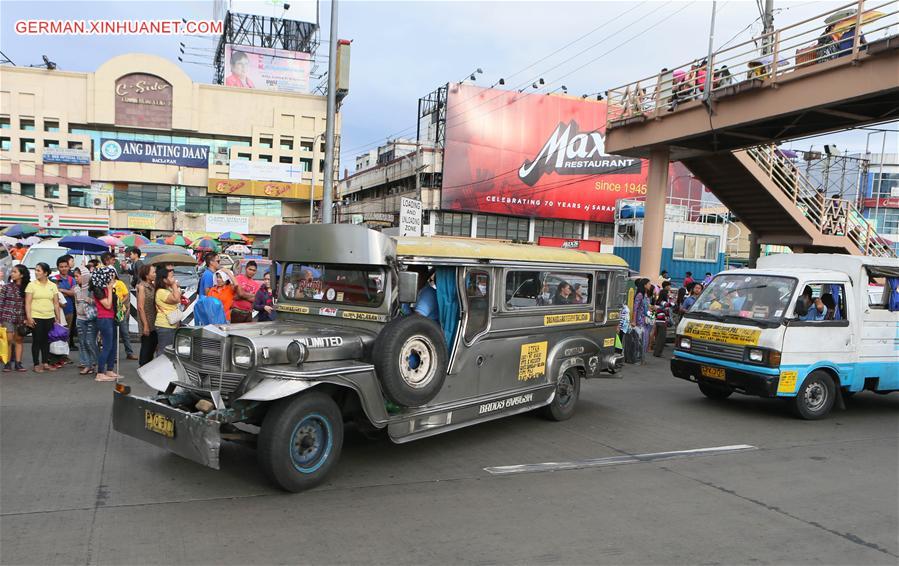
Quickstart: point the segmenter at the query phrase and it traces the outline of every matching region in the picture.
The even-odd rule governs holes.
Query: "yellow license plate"
[[[700,368],[701,374],[703,377],[722,380],[725,380],[725,370],[722,368],[718,368],[706,366],[701,366]]]
[[[170,438],[174,438],[174,420],[156,412],[145,410],[145,428],[160,435]]]

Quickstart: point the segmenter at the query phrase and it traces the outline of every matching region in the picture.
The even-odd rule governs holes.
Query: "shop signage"
[[[224,232],[233,231],[243,233],[249,231],[249,217],[243,216],[221,215],[216,215],[208,214],[205,219],[206,231],[219,234]]]
[[[125,140],[101,139],[100,152],[102,161],[138,162],[208,169],[209,150],[208,146]]]
[[[310,185],[302,183],[286,183],[282,182],[223,179],[211,178],[208,182],[207,190],[209,194],[228,196],[249,196],[263,198],[309,200]],[[322,185],[316,185],[314,199],[320,201],[322,194]]]
[[[352,214],[350,218],[351,218],[351,223],[354,224],[362,224],[364,221],[364,216],[361,214]]]
[[[171,128],[173,93],[173,88],[170,83],[159,77],[143,73],[132,73],[121,77],[115,81],[115,104],[116,124],[165,129]]]
[[[601,242],[597,240],[569,239],[542,236],[538,238],[538,245],[552,247],[556,247],[586,251],[597,252],[601,251]]]
[[[156,228],[156,214],[149,212],[133,212],[127,214],[127,228],[132,229],[139,229],[152,230]]]
[[[34,224],[46,228],[57,228],[73,230],[109,230],[109,216],[89,216],[58,214],[50,212],[42,212],[40,213],[12,214],[0,213],[0,226],[6,226],[16,224]]]
[[[421,236],[422,218],[422,203],[418,200],[402,197],[399,220],[399,231],[401,237],[414,236],[416,237]]]
[[[278,181],[288,183],[301,183],[302,179],[303,169],[297,164],[289,164],[273,163],[257,161],[240,161],[236,160],[230,162],[229,169],[229,179],[240,180]]]
[[[870,198],[864,200],[864,207],[867,208],[899,208],[899,198],[890,197],[892,198]]]
[[[42,152],[42,157],[43,163],[60,163],[65,164],[90,165],[90,154],[88,150],[80,149],[54,148],[44,148]]]

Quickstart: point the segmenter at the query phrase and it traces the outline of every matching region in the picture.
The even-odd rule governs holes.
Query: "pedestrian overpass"
[[[899,0],[881,0],[865,6],[863,1],[853,2],[713,54],[711,59],[663,69],[655,75],[608,91],[605,149],[610,154],[647,158],[650,162],[642,266],[649,267],[648,276],[659,264],[668,161],[679,160],[750,228],[759,243],[788,244],[797,251],[825,251],[891,256],[893,252],[850,202],[826,197],[772,146],[776,142],[899,119]]]

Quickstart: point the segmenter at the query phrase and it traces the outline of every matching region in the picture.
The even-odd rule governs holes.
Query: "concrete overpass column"
[[[651,150],[649,162],[646,201],[645,205],[640,263],[640,274],[654,281],[658,279],[662,254],[665,209],[668,186],[669,155],[671,150],[666,146]]]
[[[760,256],[760,246],[757,234],[750,232],[749,237],[749,244],[748,267],[753,268],[757,267],[757,262]]]

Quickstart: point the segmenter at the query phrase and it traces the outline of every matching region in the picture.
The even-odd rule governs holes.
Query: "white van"
[[[90,260],[100,257],[96,254],[84,254],[70,250],[59,245],[60,238],[54,238],[41,241],[31,246],[26,253],[21,263],[25,265],[29,270],[32,280],[35,278],[34,271],[37,264],[43,262],[48,264],[52,273],[56,272],[57,262],[58,258],[67,254],[71,254],[75,260],[75,267],[83,268]]]
[[[806,419],[821,419],[831,410],[839,394],[845,397],[865,389],[885,394],[899,389],[899,259],[828,254],[784,254],[760,258],[757,268],[726,271],[717,275],[678,325],[671,371],[677,377],[695,382],[707,397],[723,400],[735,391],[758,396],[790,398],[796,415]],[[868,289],[882,285],[880,301],[872,301]]]

